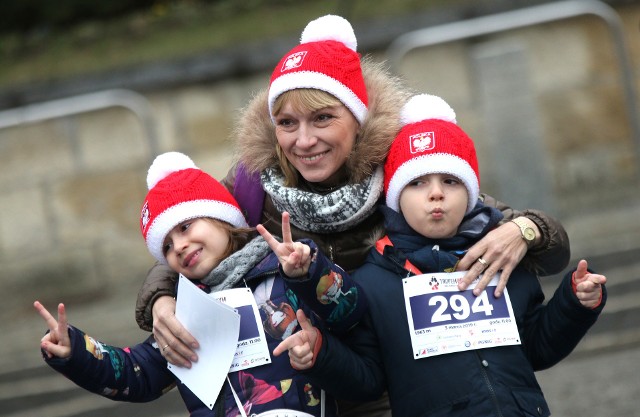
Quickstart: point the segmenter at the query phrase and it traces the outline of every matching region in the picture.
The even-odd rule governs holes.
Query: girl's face
[[[407,222],[415,231],[428,238],[437,239],[452,237],[456,234],[459,226],[466,212],[468,199],[467,189],[457,177],[447,174],[427,174],[412,181],[401,191],[399,203],[400,209]]]
[[[341,180],[340,170],[346,162],[355,144],[359,124],[350,111],[343,105],[327,107],[314,111],[296,109],[289,103],[285,103],[276,118],[276,136],[279,144],[284,154],[289,161],[308,182],[334,185]]]
[[[217,223],[204,218],[197,218],[185,221],[176,226],[169,232],[164,241],[163,249],[168,265],[175,271],[191,279],[201,279],[207,276],[222,260],[230,241],[228,232]]]

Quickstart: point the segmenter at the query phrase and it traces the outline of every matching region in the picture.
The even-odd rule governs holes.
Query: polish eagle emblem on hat
[[[300,51],[290,55],[285,61],[281,70],[282,72],[296,68],[302,65],[302,63],[308,51]]]
[[[412,154],[424,152],[433,149],[435,146],[435,141],[434,132],[423,132],[409,136],[410,147],[410,151]]]
[[[142,228],[145,230],[150,219],[150,212],[148,202],[145,202],[145,203],[141,211],[141,216]]]

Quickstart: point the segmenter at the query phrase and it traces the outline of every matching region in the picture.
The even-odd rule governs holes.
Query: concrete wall
[[[157,127],[157,145],[151,143],[139,121],[125,109],[109,109],[0,131],[0,281],[7,292],[0,310],[0,319],[9,319],[28,310],[35,296],[49,303],[62,301],[78,303],[137,291],[152,260],[145,247],[138,226],[140,204],[146,192],[145,179],[155,145],[159,152],[177,150],[189,154],[200,167],[221,178],[232,160],[233,146],[227,139],[237,111],[255,90],[268,84],[268,72],[242,78],[145,93],[153,109]],[[477,141],[483,189],[518,208],[541,207],[560,218],[567,227],[577,252],[619,250],[637,239],[638,233],[626,220],[615,222],[615,237],[607,245],[589,246],[591,234],[606,235],[611,229],[583,231],[578,221],[587,217],[597,219],[605,207],[639,207],[639,168],[620,83],[620,75],[610,35],[600,20],[584,17],[416,51],[401,62],[398,69],[416,89],[445,97],[457,111],[459,123]],[[619,7],[637,82],[640,57],[638,26],[640,6]],[[382,59],[384,51],[372,52]]]

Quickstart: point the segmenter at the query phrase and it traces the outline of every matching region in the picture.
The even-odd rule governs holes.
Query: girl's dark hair
[[[206,220],[218,225],[223,229],[227,231],[229,238],[229,244],[226,249],[225,253],[221,257],[221,259],[225,259],[232,254],[240,250],[251,240],[257,235],[257,231],[253,228],[248,227],[242,228],[235,227],[226,222],[208,217],[205,217]]]

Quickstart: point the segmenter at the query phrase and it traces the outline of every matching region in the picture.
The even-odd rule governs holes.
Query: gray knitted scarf
[[[341,232],[350,229],[364,220],[376,209],[376,204],[382,192],[383,186],[383,169],[379,166],[375,173],[361,184],[345,185],[325,195],[284,186],[284,177],[280,170],[273,168],[268,168],[261,173],[261,181],[264,189],[270,197],[279,211],[286,211],[290,213],[290,221],[297,227],[306,231],[321,233]]]
[[[266,241],[260,235],[245,245],[242,249],[232,254],[221,262],[209,275],[202,280],[203,283],[211,287],[211,291],[214,292],[234,287],[246,274],[249,271],[263,259],[271,250]]]

